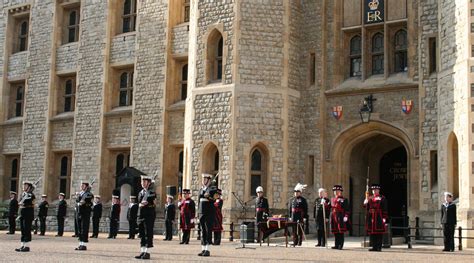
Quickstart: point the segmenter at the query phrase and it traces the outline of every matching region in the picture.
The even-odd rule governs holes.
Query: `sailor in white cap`
[[[100,220],[102,216],[102,209],[101,196],[99,195],[95,195],[92,209],[92,222],[93,228],[91,238],[98,238]]]
[[[16,226],[16,220],[18,212],[18,206],[17,193],[14,191],[10,191],[10,199],[8,211],[9,231],[7,234],[15,234]]]
[[[139,255],[135,256],[136,259],[150,259],[149,249],[153,247],[153,233],[154,223],[156,216],[155,205],[156,193],[154,187],[153,181],[153,177],[145,175],[141,175],[141,181],[142,189],[138,195],[139,211],[138,221],[140,238],[141,252]]]
[[[83,251],[87,250],[87,245],[89,236],[88,235],[89,231],[90,219],[92,208],[92,201],[94,197],[90,190],[91,190],[90,185],[88,181],[81,181],[81,191],[78,195],[76,199],[77,218],[77,222],[79,235],[79,246],[74,250]]]
[[[129,223],[129,237],[126,239],[135,239],[135,236],[137,232],[137,220],[139,205],[138,205],[136,196],[130,196],[130,200],[127,213],[127,219]]]
[[[174,199],[172,195],[167,195],[165,207],[164,212],[165,210],[165,241],[171,241],[173,236],[173,224],[175,219],[176,213],[176,208],[173,202],[173,198]]]
[[[450,252],[454,252],[454,236],[455,228],[457,223],[456,210],[456,205],[453,201],[453,194],[449,192],[444,192],[444,202],[441,206],[441,222],[443,229],[444,243],[444,247],[443,251]]]
[[[57,205],[57,214],[58,230],[56,236],[58,237],[63,236],[64,228],[64,223],[67,211],[67,203],[65,200],[65,194],[63,193],[59,193],[58,197],[59,201]]]
[[[110,223],[109,234],[108,239],[115,239],[117,235],[118,231],[119,222],[120,214],[120,201],[119,196],[115,195],[112,195],[112,206],[110,212],[110,217],[109,215]]]
[[[34,217],[34,207],[35,195],[33,194],[34,186],[32,182],[28,181],[23,181],[23,192],[19,202],[20,212],[19,219],[20,217],[21,241],[21,247],[14,250],[20,252],[29,252],[30,250],[29,246],[29,242],[31,242],[31,230],[32,224]]]
[[[211,186],[212,176],[211,174],[203,173],[202,176],[202,186],[199,193],[199,223],[201,228],[202,234],[201,241],[202,251],[197,255],[202,256],[210,256],[210,252],[209,247],[212,243],[212,230],[215,218],[215,214],[214,199],[213,200],[214,195],[217,191],[216,187]]]
[[[41,201],[38,206],[38,218],[40,222],[40,236],[44,236],[45,235],[46,225],[46,219],[48,212],[49,204],[47,200],[47,195],[45,194],[44,193],[41,197]],[[36,234],[36,229],[35,232]]]
[[[268,199],[264,197],[264,190],[262,186],[257,186],[256,191],[257,196],[255,200],[255,216],[257,228],[259,229],[259,234],[257,238],[257,242],[260,242],[261,236],[260,237],[261,232],[260,229],[264,227],[260,223],[265,223],[269,214],[269,206]]]

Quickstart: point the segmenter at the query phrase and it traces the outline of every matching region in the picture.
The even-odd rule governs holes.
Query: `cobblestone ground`
[[[179,245],[177,241],[162,241],[163,236],[155,236],[155,247],[151,251],[152,261],[169,262],[285,262],[373,262],[377,261],[390,262],[416,261],[425,262],[474,262],[474,249],[468,249],[451,253],[441,252],[441,246],[429,246],[415,245],[413,249],[409,250],[404,246],[395,246],[380,253],[370,252],[360,247],[360,241],[348,238],[343,251],[321,248],[315,248],[313,240],[305,241],[302,247],[294,247],[285,248],[282,243],[270,244],[270,247],[264,246],[260,247],[253,244],[247,245],[256,249],[236,249],[240,243],[225,240],[221,246],[211,248],[211,257],[203,258],[197,256],[201,249],[199,241],[192,239],[189,245]],[[134,257],[139,249],[139,240],[126,240],[127,235],[121,235],[115,240],[106,239],[106,234],[102,233],[100,239],[91,239],[87,251],[75,251],[74,248],[78,245],[76,239],[71,237],[72,233],[65,233],[64,237],[59,238],[50,233],[45,236],[34,236],[31,245],[31,252],[25,253],[14,252],[15,248],[19,247],[19,232],[15,235],[6,235],[4,231],[0,231],[0,262],[123,262],[138,261]]]

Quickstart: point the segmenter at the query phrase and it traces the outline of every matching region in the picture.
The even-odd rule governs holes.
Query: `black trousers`
[[[154,212],[153,214],[141,215],[140,214],[139,221],[139,225],[138,223],[140,237],[141,239],[140,243],[141,247],[145,247],[149,248],[153,247],[153,231],[155,218],[156,216]]]
[[[79,237],[79,232],[80,234],[79,228],[78,217],[77,213],[75,213],[74,220],[74,232],[76,237]]]
[[[93,232],[92,235],[96,237],[98,237],[99,231],[99,229],[100,217],[92,217]]]
[[[165,229],[166,227],[165,235],[165,239],[170,240],[172,240],[172,236],[173,236],[172,230],[173,222],[170,220],[165,220]]]
[[[447,250],[454,251],[455,243],[454,244],[454,239],[455,225],[449,224],[443,224],[443,228],[444,244],[444,249]]]
[[[298,222],[297,224],[292,226],[293,238],[293,245],[302,245],[302,241],[304,232],[304,224]]]
[[[31,211],[22,211],[22,215],[20,218],[21,239],[21,242],[30,242],[32,239],[31,231],[32,229],[32,224],[34,217],[34,213],[33,208],[22,208],[25,209],[31,209]]]
[[[14,234],[16,229],[16,217],[12,216],[9,216],[9,233]]]
[[[221,241],[221,237],[222,233],[221,231],[214,231],[213,234],[214,236],[213,245],[220,245]]]
[[[199,224],[200,224],[202,236],[201,237],[201,245],[211,245],[212,243],[212,231],[214,219],[214,216],[206,215],[201,215],[199,220],[200,220]]]
[[[182,242],[186,243],[184,244],[189,244],[190,236],[190,234],[191,230],[182,230],[183,233],[182,238]]]
[[[117,219],[112,219],[111,217],[110,222],[109,237],[116,237],[118,232],[118,230],[119,220]]]
[[[58,227],[57,235],[62,236],[64,231],[64,225],[65,217],[59,217],[58,215],[57,219]]]
[[[78,225],[79,239],[79,241],[87,243],[88,242],[88,238],[90,221],[90,214],[84,214],[79,216],[77,221]]]
[[[324,228],[324,223],[317,222],[317,236],[318,244],[322,246],[326,246],[326,240]]]
[[[342,249],[344,244],[344,233],[336,233],[334,234],[335,238],[335,246],[340,249]]]
[[[46,218],[45,216],[41,216],[40,218],[39,216],[40,226],[40,234],[44,235],[46,230]]]
[[[136,218],[134,219],[132,219],[128,221],[129,223],[129,237],[131,238],[135,238],[137,226],[137,222]]]
[[[382,248],[383,242],[383,234],[371,234],[370,237],[370,244],[373,248],[375,250],[379,250],[379,252]]]

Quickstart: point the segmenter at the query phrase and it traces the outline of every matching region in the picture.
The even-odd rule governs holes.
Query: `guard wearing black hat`
[[[130,196],[130,201],[127,213],[127,219],[129,223],[129,237],[126,239],[135,239],[135,235],[137,230],[137,219],[139,206],[136,200],[136,196]]]
[[[18,206],[17,193],[13,191],[10,191],[10,199],[8,211],[9,231],[7,234],[15,234],[16,226],[16,219],[18,212]]]
[[[88,235],[89,231],[90,219],[92,208],[92,201],[94,197],[90,190],[91,190],[90,184],[86,181],[81,181],[81,191],[78,195],[76,200],[77,216],[77,221],[79,236],[79,246],[74,250],[78,250],[82,251],[87,250],[86,243],[88,243]]]
[[[308,207],[307,202],[305,198],[301,196],[302,192],[307,185],[305,185],[298,183],[294,189],[294,198],[290,201],[289,210],[290,219],[297,224],[293,228],[292,233],[293,231],[293,246],[301,246],[304,234],[304,224],[308,217]]]
[[[109,234],[108,239],[115,239],[117,235],[118,231],[120,215],[120,201],[119,196],[113,195],[112,198],[112,205],[109,218],[110,219],[110,223]]]
[[[35,195],[33,194],[34,188],[33,184],[29,181],[25,181],[23,184],[23,192],[19,202],[20,214],[21,243],[21,247],[14,250],[20,252],[29,252],[30,250],[29,246],[29,242],[31,242],[31,230],[32,222],[34,218],[34,207]]]
[[[183,234],[180,244],[189,244],[190,235],[190,231],[195,227],[195,216],[196,218],[195,211],[195,202],[191,199],[190,195],[191,193],[190,189],[183,189],[184,199],[178,202],[178,207],[180,210],[180,218],[181,216],[180,224],[180,228]]]
[[[214,223],[215,218],[214,195],[217,191],[217,187],[211,186],[212,175],[208,174],[202,174],[202,186],[199,193],[199,223],[201,228],[202,234],[201,241],[202,251],[197,255],[202,256],[210,256],[209,245],[213,244],[212,243],[212,230]]]
[[[343,188],[341,185],[335,185],[332,189],[334,193],[334,197],[331,200],[331,213],[330,217],[331,223],[331,230],[335,237],[335,246],[332,247],[332,249],[337,249],[342,250],[344,243],[344,233],[348,231],[349,218],[350,212],[350,208],[348,199],[347,199],[342,196]]]
[[[150,254],[147,250],[153,247],[153,234],[154,222],[156,217],[155,204],[156,195],[154,187],[153,177],[144,175],[141,178],[141,184],[143,188],[140,192],[138,196],[139,209],[138,224],[140,237],[141,253],[134,258],[141,259],[150,259]]]
[[[41,197],[41,202],[38,206],[39,211],[38,212],[38,218],[40,222],[40,236],[44,236],[45,235],[46,225],[46,221],[49,205],[48,201],[47,200],[47,195],[43,194]]]
[[[65,194],[63,193],[59,193],[58,197],[59,201],[57,207],[57,217],[58,227],[58,231],[56,236],[63,236],[64,228],[64,223],[67,211],[67,203],[65,200]]]
[[[213,245],[220,245],[223,228],[223,217],[222,213],[223,201],[221,197],[222,195],[222,190],[217,188],[217,192],[214,197],[215,199],[214,203],[214,207],[216,212],[215,215],[216,215],[214,223],[213,232],[214,239],[213,241]]]
[[[454,252],[454,237],[455,227],[457,223],[456,212],[456,206],[453,202],[453,194],[449,192],[444,192],[444,198],[445,202],[441,206],[441,222],[443,229],[444,243],[444,247],[443,251]]]
[[[370,243],[372,247],[369,251],[381,251],[382,247],[383,239],[383,235],[386,231],[386,222],[388,218],[388,205],[385,196],[381,195],[380,192],[381,187],[377,184],[372,184],[371,188],[373,195],[368,197],[364,201],[364,205],[367,209],[366,226],[366,230],[370,237]]]

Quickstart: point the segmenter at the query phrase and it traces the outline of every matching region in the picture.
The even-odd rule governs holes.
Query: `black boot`
[[[140,258],[143,259],[150,259],[150,254],[148,253],[144,253],[142,257]]]
[[[137,259],[141,259],[145,253],[146,252],[142,252],[138,255],[134,257]]]

